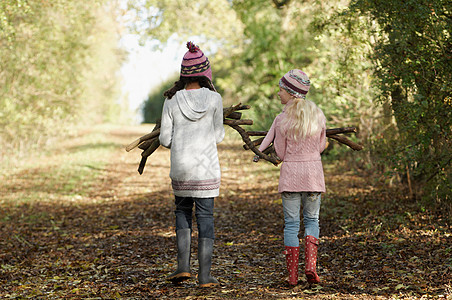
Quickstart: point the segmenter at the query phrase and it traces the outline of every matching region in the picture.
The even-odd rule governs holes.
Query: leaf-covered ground
[[[339,164],[325,163],[327,193],[323,195],[321,213],[321,240],[318,269],[322,284],[309,287],[301,273],[299,286],[291,289],[286,285],[282,235],[283,225],[281,202],[277,189],[278,168],[266,163],[251,163],[251,153],[243,150],[235,132],[228,132],[226,140],[218,146],[223,172],[221,194],[216,200],[215,216],[216,236],[212,272],[221,281],[221,287],[207,290],[198,288],[195,279],[180,285],[174,285],[165,281],[165,277],[174,270],[176,257],[172,192],[169,179],[169,151],[162,148],[152,155],[142,176],[137,173],[140,151],[125,152],[123,147],[152,128],[144,126],[123,128],[103,126],[86,131],[57,144],[44,155],[24,159],[20,166],[2,171],[0,186],[0,298],[11,299],[302,299],[452,299],[452,239],[450,227],[450,216],[410,203],[405,191],[380,185],[371,177],[344,170]],[[197,271],[196,229],[193,237],[192,262],[193,272]],[[300,271],[304,268],[301,258]]]

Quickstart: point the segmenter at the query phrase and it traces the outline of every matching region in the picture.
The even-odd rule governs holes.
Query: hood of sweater
[[[177,92],[175,96],[176,100],[181,111],[183,115],[191,121],[195,121],[201,119],[206,113],[209,106],[208,104],[209,97],[208,97],[210,90],[206,88],[199,89],[187,90],[184,89]]]

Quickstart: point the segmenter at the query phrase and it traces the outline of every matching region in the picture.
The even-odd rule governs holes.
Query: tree
[[[408,171],[407,176],[412,176],[420,188],[427,187],[427,196],[433,196],[439,202],[449,202],[452,185],[450,180],[452,156],[450,150],[452,143],[450,138],[451,134],[452,107],[451,103],[452,85],[452,42],[451,38],[452,24],[449,0],[428,1],[423,0],[409,1],[383,1],[353,0],[350,6],[350,13],[358,12],[378,24],[377,37],[373,57],[381,95],[381,100],[390,102],[397,125],[397,135],[389,137],[392,144],[390,155],[392,159],[394,169],[398,172]]]
[[[159,41],[164,44],[171,38],[185,43],[187,40],[195,38],[202,39],[204,43],[212,47],[212,49],[202,48],[204,50],[210,50],[233,45],[240,40],[242,32],[241,24],[237,20],[236,15],[228,0],[202,0],[198,1],[178,0],[169,0],[165,1],[151,0],[128,0],[128,9],[133,12],[135,16],[130,23],[132,29],[136,32],[142,35],[143,39],[154,39]]]
[[[154,89],[150,92],[148,97],[142,106],[143,123],[156,123],[159,118],[160,120],[165,97],[164,99],[163,93],[175,84],[173,83],[179,79],[177,75],[175,75]]]
[[[346,122],[357,126],[364,120],[363,115],[374,114],[372,110],[375,91],[371,85],[372,65],[368,56],[372,47],[364,41],[369,40],[367,35],[368,31],[364,26],[363,21],[358,18],[348,19],[345,24],[335,16],[338,14],[340,1],[334,1],[327,4],[317,1],[280,1],[273,6],[267,1],[258,0],[256,1],[233,1],[234,5],[245,27],[246,44],[243,52],[235,58],[234,77],[248,79],[235,85],[239,99],[247,99],[260,109],[256,118],[264,121],[259,126],[268,128],[275,115],[281,109],[276,98],[279,78],[289,70],[296,68],[305,70],[311,78],[312,85],[308,97],[320,105],[326,112],[329,124],[333,126],[343,126]],[[370,126],[366,124],[361,125],[365,128]]]
[[[18,153],[34,145],[42,145],[49,137],[64,134],[64,129],[84,122],[92,123],[94,119],[100,120],[117,105],[115,101],[118,96],[117,89],[118,78],[116,74],[121,64],[121,54],[117,48],[118,39],[115,6],[106,0],[90,1],[86,0],[78,1],[63,0],[53,1],[29,0],[5,0],[0,3],[0,96],[0,140],[4,151],[13,149]]]

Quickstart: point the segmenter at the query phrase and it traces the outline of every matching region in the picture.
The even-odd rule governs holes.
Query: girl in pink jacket
[[[308,76],[300,70],[294,69],[285,74],[279,81],[280,90],[278,95],[285,106],[281,114],[277,116],[258,150],[262,151],[273,142],[278,157],[283,161],[280,171],[279,188],[282,198],[285,225],[284,230],[284,238],[286,263],[289,274],[289,285],[296,285],[298,281],[299,241],[298,234],[300,226],[300,206],[303,205],[303,219],[305,230],[305,272],[308,283],[319,283],[320,279],[316,272],[316,266],[319,231],[319,214],[321,199],[321,192],[325,192],[325,185],[321,155],[326,145],[326,120],[322,111],[315,103],[305,98],[310,86],[310,82]],[[260,159],[256,155],[254,161]]]

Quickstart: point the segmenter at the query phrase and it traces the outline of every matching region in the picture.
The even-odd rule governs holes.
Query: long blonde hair
[[[281,129],[283,134],[296,140],[310,136],[311,136],[319,132],[322,128],[321,120],[323,115],[322,110],[312,101],[302,98],[294,98],[294,100],[287,104],[285,111],[286,117],[282,121]]]

